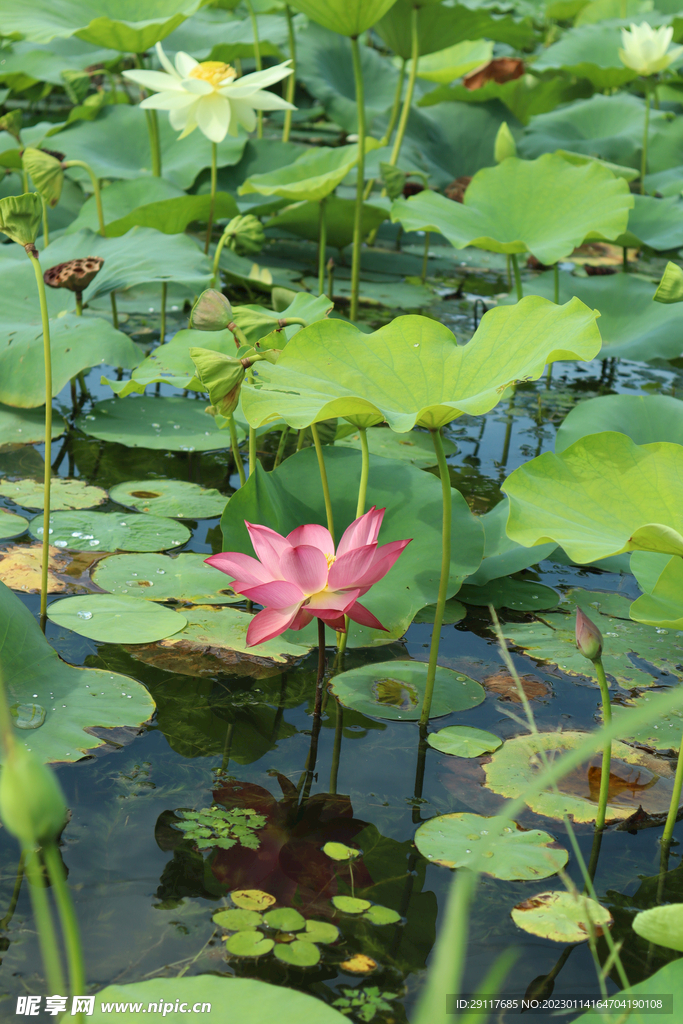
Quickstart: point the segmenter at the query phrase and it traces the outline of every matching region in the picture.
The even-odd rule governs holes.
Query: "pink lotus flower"
[[[233,589],[248,599],[265,607],[251,621],[247,634],[247,646],[253,646],[278,636],[289,628],[300,630],[316,616],[335,630],[345,630],[344,615],[363,625],[379,629],[386,629],[357,599],[364,594],[390,570],[410,540],[394,541],[378,547],[377,539],[385,511],[374,508],[353,522],[344,533],[336,551],[331,535],[325,527],[315,524],[300,526],[285,537],[266,527],[245,522],[258,559],[237,552],[214,555],[204,561],[234,578]]]

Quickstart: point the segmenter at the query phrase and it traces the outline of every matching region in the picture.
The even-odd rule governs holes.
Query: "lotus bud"
[[[18,196],[12,196],[0,199],[0,231],[19,244],[34,249],[34,245],[42,220],[42,204],[39,194],[31,192]]]
[[[597,661],[601,658],[603,643],[602,636],[597,626],[577,606],[575,634],[577,647],[579,651],[584,657],[593,662]]]
[[[683,301],[683,270],[676,264],[670,261],[667,264],[663,275],[653,297],[654,301],[669,304]]]
[[[22,114],[21,110],[14,110],[0,117],[0,131],[4,131],[14,137],[18,144],[21,145],[20,133],[22,122]]]
[[[55,156],[43,150],[27,147],[22,154],[23,166],[30,176],[38,193],[50,207],[56,206],[61,196],[64,174],[61,163]]]
[[[55,840],[63,829],[66,819],[67,811],[64,797],[55,774],[31,751],[20,742],[15,742],[9,751],[0,775],[0,819],[9,832],[19,839],[23,847],[31,847]]]
[[[233,358],[216,351],[200,348],[190,348],[189,353],[195,365],[197,378],[209,394],[213,415],[219,414],[227,418],[232,413],[238,404],[241,385],[246,373],[246,367],[250,364],[250,360]]]
[[[240,255],[259,253],[265,244],[265,234],[263,226],[258,218],[250,214],[234,217],[225,228],[223,233],[227,246]]]
[[[502,122],[497,133],[494,145],[494,158],[498,164],[509,157],[515,157],[517,153],[515,140],[506,122]]]
[[[382,161],[379,166],[381,175],[387,194],[391,200],[396,200],[403,194],[403,190],[406,183],[407,174],[393,165]]]
[[[99,272],[104,263],[104,259],[99,257],[86,257],[84,258],[71,260],[54,266],[45,271],[43,277],[46,285],[53,288],[64,288],[81,295]]]
[[[219,291],[215,289],[206,289],[197,299],[190,314],[189,327],[193,329],[208,331],[220,331],[226,329],[234,319],[232,307],[228,299]]]

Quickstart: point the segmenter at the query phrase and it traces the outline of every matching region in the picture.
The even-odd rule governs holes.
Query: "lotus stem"
[[[45,441],[44,464],[44,501],[40,612],[42,618],[46,615],[48,578],[51,464],[52,400],[52,373],[49,319],[44,281],[39,262],[35,255],[26,249],[34,269],[39,298],[43,333],[45,381]]]
[[[48,206],[46,201],[41,195],[42,213],[43,235],[44,249],[49,245],[49,235],[48,212]]]
[[[367,436],[367,428],[361,426],[359,429],[361,444],[361,453],[362,459],[356,513],[356,519],[360,518],[365,512],[367,488],[369,473],[369,450]],[[345,653],[348,637],[348,633],[350,622],[349,617],[345,615],[345,628],[344,632],[338,634],[338,653],[341,657]]]
[[[419,58],[419,39],[418,20],[419,10],[418,6],[413,6],[411,13],[411,65],[405,97],[397,132],[389,162],[392,166],[396,165],[398,160],[409,117],[417,74],[417,69]]]
[[[47,896],[43,873],[36,850],[24,850],[26,858],[25,869],[29,884],[29,890],[46,977],[48,989],[54,993],[66,992],[63,973],[59,955],[56,934]]]
[[[102,236],[106,236],[106,232],[99,181],[91,167],[83,161],[77,160],[69,160],[62,163],[62,168],[66,169],[70,167],[82,167],[88,174],[92,184],[99,225],[99,232]]]
[[[293,70],[291,75],[287,79],[285,100],[293,105],[295,92],[296,74],[296,42],[291,9],[289,5],[285,5],[285,15],[287,22],[289,49],[290,57]],[[288,108],[285,112],[282,139],[283,143],[289,141],[292,119],[292,110]]]
[[[517,256],[514,252],[510,256],[513,269],[517,298],[519,302],[523,297],[523,291]]]
[[[560,301],[560,292],[559,269],[557,261],[553,266],[554,276],[554,302],[559,305]]]
[[[119,325],[118,314],[115,295],[115,291],[111,291],[110,296],[112,312],[112,316],[113,328],[118,329]]]
[[[303,428],[298,431],[297,441],[296,452],[299,452],[303,448],[305,437],[306,432],[306,428]]]
[[[649,81],[645,78],[645,111],[641,166],[641,172],[640,191],[641,195],[645,195],[645,179],[647,171],[647,158],[649,127],[650,103],[651,102]]]
[[[217,144],[212,142],[211,177],[211,188],[209,214],[205,242],[204,253],[208,255],[213,225],[215,202],[217,179]],[[214,269],[214,279],[217,269],[217,264],[215,260]],[[220,257],[220,251],[217,256]]]
[[[668,849],[672,839],[673,829],[677,819],[683,783],[683,737],[682,739],[679,748],[676,770],[668,814],[661,840],[662,851],[665,851],[668,855]]]
[[[248,444],[249,462],[248,469],[248,476],[251,477],[256,469],[257,456],[256,437],[256,430],[251,426],[249,427]]]
[[[363,78],[359,46],[357,37],[351,37],[351,42],[358,122],[358,162],[356,166],[357,180],[354,222],[351,283],[350,319],[354,322],[357,318],[360,281],[360,273],[362,230],[366,133]]]
[[[243,486],[246,482],[246,477],[238,443],[236,428],[233,414],[229,415],[229,428],[231,440],[231,449],[233,457],[240,480],[240,485]]]
[[[161,177],[162,173],[159,128],[158,115],[156,109],[149,110],[150,117],[149,120],[152,167],[152,175],[156,177]]]
[[[335,536],[332,506],[327,475],[322,448],[318,431],[315,423],[311,423],[310,428],[316,452],[319,468],[324,499],[328,529],[334,542]]]
[[[247,8],[251,21],[254,40],[254,55],[257,72],[262,70],[262,63],[260,51],[260,44],[258,32],[258,25],[257,18],[250,0],[245,0],[245,4]],[[260,140],[263,136],[263,115],[261,109],[257,113],[257,136]]]
[[[407,60],[403,59],[397,83],[396,91],[390,117],[385,134],[380,142],[381,147],[388,145],[396,125],[401,105],[401,99],[406,70]]]
[[[421,282],[424,286],[426,280],[429,254],[430,232],[426,230],[425,235],[425,242],[421,276]]]
[[[75,300],[76,304],[75,313],[78,317],[82,316],[83,304],[83,296],[81,291],[75,291]]]
[[[600,831],[604,828],[609,788],[609,783],[611,756],[611,742],[608,742],[603,748],[599,798],[595,826],[596,831]],[[609,689],[604,670],[602,660],[599,656],[594,662],[601,694],[603,723],[608,726],[612,720]]]
[[[319,201],[319,226],[318,249],[318,280],[319,296],[324,295],[326,253],[326,240],[327,232],[326,228],[325,207],[326,199],[324,198]]]
[[[327,297],[333,302],[334,278],[334,273],[335,265],[334,260],[331,256],[327,263],[327,270],[328,284]]]
[[[322,710],[322,706],[323,684],[325,668],[325,621],[318,617],[318,662],[316,684],[316,692],[314,710],[314,716],[320,717]]]
[[[66,881],[63,865],[54,841],[43,846],[43,856],[54,895],[65,944],[70,983],[70,992],[72,996],[83,995],[85,991],[85,973],[81,938],[72,900]]]
[[[424,698],[420,721],[420,729],[425,729],[428,725],[435,682],[441,628],[443,623],[449,581],[451,554],[451,534],[452,496],[448,464],[446,458],[440,430],[430,430],[438,463],[442,487],[442,505],[443,509],[442,528],[442,555],[440,580],[435,612]]]
[[[25,853],[22,848],[18,864],[14,888],[8,907],[7,911],[0,921],[0,931],[6,930],[14,915],[18,901],[25,872]],[[6,709],[6,702],[4,701]]]
[[[343,735],[343,708],[337,700],[336,705],[335,733],[334,737],[330,775],[329,790],[330,794],[337,794],[338,774],[342,741]]]
[[[160,322],[160,344],[164,343],[166,332],[166,316],[167,294],[167,282],[162,282],[161,289],[161,299]]]
[[[273,469],[276,469],[280,464],[285,450],[289,429],[288,425],[286,423],[282,430],[274,463]]]

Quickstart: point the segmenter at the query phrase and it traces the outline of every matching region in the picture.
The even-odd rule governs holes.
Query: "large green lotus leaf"
[[[457,813],[436,816],[423,823],[417,830],[414,840],[419,852],[430,861],[451,868],[466,867],[477,859],[476,842],[489,835],[493,827],[497,829],[497,838],[488,840],[490,845],[489,858],[484,865],[476,865],[484,873],[503,880],[526,880],[549,877],[565,866],[568,860],[568,852],[548,833],[538,830],[521,830],[513,823],[502,827],[495,824],[496,819],[471,813]]]
[[[133,393],[143,394],[148,385],[154,383],[166,383],[175,387],[204,392],[205,388],[196,376],[196,370],[189,353],[191,348],[199,347],[222,353],[231,357],[235,355],[235,342],[232,333],[228,330],[213,332],[188,329],[178,331],[170,341],[156,348],[134,368],[128,380],[112,380],[102,376],[101,383],[107,383],[118,396],[125,397]]]
[[[516,48],[526,48],[534,45],[535,33],[530,19],[517,20],[508,15],[500,16],[483,9],[457,4],[448,7],[439,3],[427,3],[419,7],[418,24],[419,54],[431,53],[465,40],[476,40],[483,38],[506,43]],[[398,56],[407,59],[411,57],[411,21],[412,3],[408,0],[398,0],[376,25],[376,31],[387,44]]]
[[[194,648],[226,649],[230,652],[234,652],[269,659],[276,663],[288,663],[293,658],[304,658],[311,646],[316,646],[316,641],[308,644],[302,637],[299,643],[293,642],[282,635],[253,647],[247,646],[247,630],[252,617],[245,612],[231,607],[197,606],[183,609],[183,615],[187,622],[183,629],[175,634],[165,644],[166,648],[178,644],[189,645]]]
[[[633,395],[621,394],[601,396],[581,402],[572,409],[559,428],[556,436],[555,447],[556,452],[562,452],[579,439],[587,435],[607,431],[616,431],[628,435],[637,446],[657,442],[670,442],[683,445],[683,401],[667,395]]]
[[[127,217],[131,211],[145,206],[180,197],[185,195],[184,191],[162,177],[144,177],[112,181],[101,193],[104,220],[107,227]],[[80,209],[78,217],[68,226],[65,233],[70,234],[86,228],[93,232],[99,232],[99,221],[94,196],[90,196]]]
[[[3,4],[3,32],[9,35],[16,32],[32,42],[45,43],[56,37],[65,38],[75,36],[97,46],[102,46],[129,53],[142,53],[171,32],[199,7],[199,0],[72,0],[67,4],[56,5],[46,0],[37,0],[28,8],[18,0],[6,0]]]
[[[480,567],[467,581],[468,585],[482,586],[490,581],[518,572],[529,567],[550,556],[555,548],[554,543],[533,547],[524,547],[511,540],[506,534],[506,525],[509,514],[509,502],[506,498],[480,518],[485,534],[484,558]]]
[[[213,418],[204,412],[203,403],[180,397],[148,397],[126,402],[114,398],[96,403],[89,412],[83,413],[77,418],[76,425],[87,434],[102,440],[116,442],[127,446],[169,451],[209,451],[228,447],[225,433],[218,429]]]
[[[635,551],[630,556],[629,563],[631,572],[635,577],[641,590],[646,594],[651,594],[661,574],[670,561],[679,557],[643,551]]]
[[[442,84],[448,84],[461,77],[481,65],[489,62],[493,55],[493,42],[483,39],[476,40],[466,40],[420,58],[417,69],[417,76],[422,79]],[[409,61],[406,69],[409,74],[413,61]]]
[[[679,1005],[683,997],[683,962],[681,958],[677,958],[657,971],[644,981],[632,986],[620,990],[618,994],[619,999],[636,1001],[661,998],[662,994],[672,995],[672,1001],[670,1005]],[[620,1009],[610,1011],[606,1009],[600,1011],[602,1024],[620,1024],[623,1018],[624,1011]],[[583,1020],[585,1024],[591,1024],[595,1019],[595,1011],[590,1011],[575,1019],[576,1024]],[[637,1002],[636,1005],[648,1005],[643,1002]]]
[[[659,358],[669,359],[678,357],[683,350],[680,307],[653,302],[654,288],[653,283],[633,275],[620,274],[582,278],[561,271],[559,275],[560,287],[560,301],[564,302],[574,295],[590,306],[600,309],[600,330],[603,341],[602,356],[609,357],[643,360]],[[554,277],[552,271],[524,283],[525,294],[539,294],[551,300],[554,296]],[[514,297],[510,297],[504,303],[514,303]]]
[[[559,155],[547,154],[531,162],[510,157],[497,166],[477,172],[467,190],[462,203],[456,203],[430,190],[426,190],[408,199],[398,199],[392,206],[392,220],[400,222],[406,231],[423,230],[439,231],[457,248],[473,245],[497,252],[514,253],[529,251],[542,263],[551,264],[569,254],[588,237],[615,238],[625,230],[629,211],[633,203],[627,183],[596,163],[573,167]]]
[[[659,575],[651,591],[644,594],[631,604],[631,617],[638,622],[664,628],[679,630],[683,629],[683,559],[679,556],[672,556]]]
[[[492,752],[502,745],[503,740],[495,734],[474,727],[461,725],[456,725],[443,728],[435,733],[429,734],[427,741],[432,748],[447,754],[460,757],[477,757],[482,754]]]
[[[66,153],[68,159],[82,160],[90,165],[97,176],[104,179],[136,178],[144,174],[151,175],[151,153],[144,112],[137,105],[106,105],[96,120],[75,122],[60,133],[53,143]],[[198,129],[183,140],[178,140],[178,133],[172,129],[164,112],[159,112],[158,120],[163,176],[179,189],[189,188],[202,169],[211,166],[211,143]],[[223,167],[235,164],[240,160],[246,141],[245,136],[235,137],[228,135],[217,147],[217,167]],[[78,180],[89,181],[83,169],[71,168],[68,174]]]
[[[436,465],[437,461],[431,436],[429,433],[417,430],[398,435],[394,431],[380,427],[367,429],[367,438],[369,451],[373,455],[407,462],[417,467],[424,468]],[[334,441],[336,446],[361,450],[360,433],[356,432]],[[445,437],[443,442],[446,455],[456,454],[458,448]]]
[[[291,6],[305,14],[314,21],[331,31],[347,36],[356,37],[374,25],[387,11],[395,0],[296,0]]]
[[[28,528],[29,524],[28,520],[19,515],[2,508],[0,511],[0,539],[3,540],[15,537],[25,533]]]
[[[480,89],[469,90],[463,84],[443,85],[424,95],[418,102],[418,107],[430,107],[445,101],[453,101],[470,104],[481,104],[499,100],[525,126],[533,116],[554,110],[560,103],[565,103],[584,95],[581,85],[562,76],[546,79],[542,79],[530,74],[526,74],[507,82],[499,83],[492,80],[486,83]]]
[[[402,316],[368,336],[349,323],[327,320],[310,325],[293,338],[275,364],[260,364],[256,385],[242,385],[242,408],[252,426],[259,426],[280,415],[296,429],[333,416],[347,417],[358,425],[372,425],[385,420],[391,428],[403,434],[417,425],[435,429],[465,413],[479,416],[497,405],[505,388],[518,379],[538,379],[546,364],[558,359],[593,358],[600,349],[600,335],[595,321],[597,314],[575,298],[562,307],[536,297],[527,297],[514,306],[497,308],[485,314],[475,335],[466,346],[458,346],[452,333],[438,322],[421,316]]]
[[[434,299],[434,293],[430,287],[403,282],[396,283],[392,281],[378,283],[373,281],[369,282],[363,280],[360,291],[359,302],[367,306],[383,306],[390,309],[411,310],[421,309],[431,305]],[[352,290],[350,279],[345,279],[337,275],[334,282],[334,296],[350,298]],[[312,276],[303,279],[302,283],[307,287],[312,289],[317,288],[318,280]]]
[[[641,550],[683,555],[683,446],[662,442],[638,446],[626,435],[608,431],[581,438],[560,454],[546,453],[518,468],[507,479],[502,488],[510,499],[510,515],[506,530],[512,539],[527,546],[556,541],[574,562],[584,563],[626,551]]]
[[[335,675],[329,687],[342,705],[367,716],[393,720],[418,721],[424,701],[428,665],[424,662],[396,660],[369,664]],[[433,697],[430,714],[431,718],[468,710],[483,702],[485,695],[483,687],[473,679],[447,668],[437,666]]]
[[[2,78],[6,81],[10,75],[25,76],[41,82],[48,82],[53,85],[64,86],[63,71],[81,71],[91,65],[119,59],[119,53],[110,49],[93,48],[90,44],[74,37],[66,39],[53,39],[50,44],[40,45],[28,41],[14,42],[3,58],[5,62],[2,66]]]
[[[436,602],[441,551],[442,496],[439,479],[409,465],[371,456],[366,507],[387,508],[378,542],[414,538],[387,575],[363,597],[363,602],[390,632],[372,630],[350,623],[349,645],[354,646],[384,643],[401,636],[420,607]],[[271,474],[260,469],[229,500],[221,522],[225,549],[253,555],[253,548],[243,521],[263,524],[284,535],[303,523],[326,523],[325,511],[315,451],[309,447],[290,457]],[[361,460],[359,453],[324,445],[323,449],[331,495],[337,543],[346,527],[355,519]],[[482,529],[459,492],[453,491],[453,536],[459,539],[453,545],[448,596],[455,594],[464,576],[479,565],[483,543]],[[304,633],[289,631],[287,635],[294,641]],[[307,626],[315,645],[315,626]]]
[[[176,556],[152,553],[112,555],[98,562],[92,573],[92,579],[102,590],[115,595],[133,594],[151,601],[171,600],[205,604],[223,604],[243,601],[242,597],[234,594],[227,581],[227,577],[205,562],[205,555],[193,552],[182,552]]]
[[[664,906],[657,906],[641,912],[637,914],[632,923],[633,930],[648,941],[667,948],[683,952],[683,906],[678,903]]]
[[[640,807],[651,813],[667,811],[671,797],[673,780],[663,764],[661,776],[653,772],[654,759],[644,752],[619,741],[612,741],[610,780],[606,813],[606,819],[625,819]],[[541,752],[545,752],[550,760],[578,747],[586,741],[588,734],[580,732],[544,732],[516,737],[505,742],[484,766],[487,787],[497,794],[511,800],[523,796],[542,767]],[[596,737],[595,756],[587,766],[577,769],[558,784],[558,793],[548,791],[530,796],[527,801],[529,807],[537,813],[549,818],[561,818],[568,814],[577,824],[595,821],[598,803],[600,764],[602,754],[600,742]]]
[[[536,116],[531,121],[518,145],[520,155],[531,158],[561,149],[598,157],[604,160],[631,167],[639,167],[644,125],[645,110],[643,101],[634,95],[622,93],[616,96],[596,95],[587,100],[580,100],[552,112]],[[654,110],[650,116],[657,122],[665,115]]]
[[[5,446],[26,445],[45,442],[45,420],[44,411],[26,409],[0,405],[0,449]],[[60,437],[65,428],[65,421],[53,412],[52,429],[52,438]]]
[[[284,229],[289,232],[312,241],[318,241],[320,211],[318,202],[302,201],[284,208],[264,224],[266,228]],[[353,200],[330,196],[325,203],[324,216],[327,233],[327,245],[342,249],[351,243],[353,236],[353,211],[356,204]],[[388,216],[388,211],[381,207],[364,202],[362,210],[361,232],[363,238],[379,226]]]
[[[10,705],[32,705],[40,711],[33,719],[32,728],[22,737],[26,745],[45,761],[77,761],[86,753],[106,742],[85,729],[140,725],[152,716],[155,706],[146,689],[133,679],[107,670],[75,667],[63,662],[47,641],[30,611],[4,584],[0,583],[0,603],[3,625],[2,639],[0,643],[0,662]]]
[[[318,147],[310,149],[292,163],[275,171],[250,176],[239,188],[239,194],[259,193],[268,196],[276,195],[293,202],[301,200],[318,201],[330,194],[358,162],[358,144],[340,147]]]
[[[537,72],[562,70],[572,75],[589,80],[596,89],[601,91],[621,86],[637,77],[637,72],[623,65],[620,59],[621,33],[611,25],[577,27],[570,29],[555,43],[541,52],[534,61],[533,67]]]
[[[85,480],[56,477],[51,480],[50,495],[50,511],[90,508],[106,500],[108,494],[103,489],[87,484]],[[16,504],[24,508],[37,509],[44,509],[44,496],[43,481],[27,478],[15,480],[0,479],[0,496],[8,498]]]
[[[195,221],[208,222],[211,199],[210,194],[192,195],[182,194],[137,206],[118,219],[105,216],[106,232],[108,237],[120,237],[136,226],[152,228],[165,234],[177,234],[185,231],[189,224]],[[216,220],[231,218],[240,213],[233,197],[223,192],[218,192],[215,197],[214,216]],[[96,211],[89,200],[85,205],[76,221],[69,226],[68,233],[72,233],[86,226],[96,232],[99,227]],[[134,183],[143,182],[148,179],[132,179]],[[130,183],[125,181],[118,183],[122,185]],[[109,190],[104,190],[105,197]]]
[[[609,911],[596,901],[575,892],[554,891],[536,894],[513,908],[510,915],[518,927],[531,934],[562,943],[576,943],[588,940],[591,927],[596,929],[598,934],[612,926],[613,918]]]
[[[191,536],[189,529],[182,524],[163,517],[122,512],[74,511],[58,511],[50,515],[50,543],[58,548],[77,551],[158,551],[183,545]],[[38,515],[31,521],[30,532],[37,540],[43,537],[43,515]]]
[[[683,245],[683,201],[680,194],[661,199],[645,195],[634,195],[635,204],[629,215],[627,231],[616,239],[617,244],[624,246],[638,246],[643,243],[656,250],[670,250]]]
[[[601,631],[604,639],[603,663],[606,671],[624,689],[653,686],[660,681],[656,676],[640,667],[631,655],[675,676],[678,675],[677,665],[681,662],[683,643],[675,634],[659,633],[654,627],[630,621],[628,615],[633,606],[627,599],[604,594],[572,590],[562,604],[573,612],[578,604]],[[594,665],[582,656],[576,648],[574,616],[556,612],[542,612],[537,616],[541,621],[529,623],[507,623],[504,627],[504,634],[536,660],[554,662],[564,672],[570,675],[596,677]]]
[[[179,631],[188,621],[181,614],[153,602],[145,601],[136,596],[104,594],[90,594],[79,597],[66,598],[53,602],[48,609],[48,618],[57,624],[96,641],[112,643],[149,643],[163,639]]]
[[[191,482],[169,479],[128,481],[114,486],[110,492],[110,500],[141,512],[183,519],[196,519],[209,518],[222,515],[227,499],[214,488],[205,488]]]
[[[502,607],[517,611],[531,611],[552,608],[558,604],[559,598],[557,592],[551,588],[538,583],[506,577],[502,577],[481,585],[464,584],[458,594],[459,600],[469,605]]]

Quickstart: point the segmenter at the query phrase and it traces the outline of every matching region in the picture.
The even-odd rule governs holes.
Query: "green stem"
[[[75,294],[76,307],[75,312],[77,316],[82,316],[83,304],[83,296],[81,291],[76,291]]]
[[[513,269],[517,296],[517,300],[520,301],[523,297],[522,283],[516,254],[512,253],[510,256]]]
[[[407,60],[403,59],[402,65],[399,74],[396,91],[389,121],[386,131],[380,142],[381,147],[387,146],[389,143],[397,122],[401,105],[401,99],[406,70]]]
[[[150,137],[152,164],[152,175],[155,177],[162,177],[160,142],[158,116],[156,109],[149,110],[150,118],[149,124],[151,130]]]
[[[287,80],[286,93],[286,101],[293,104],[295,92],[296,72],[296,43],[291,10],[289,5],[285,5],[285,14],[287,22],[289,49],[291,64],[293,71]],[[292,109],[285,110],[282,142],[288,142],[291,131]]]
[[[251,426],[249,427],[248,444],[249,462],[248,471],[248,475],[250,478],[255,471],[257,459],[256,436],[255,428]]]
[[[305,437],[306,432],[306,428],[301,428],[298,433],[296,451],[299,452],[303,448]]]
[[[641,172],[640,191],[641,195],[645,195],[645,179],[647,171],[647,156],[649,129],[650,99],[650,92],[649,83],[646,78],[645,83],[645,112],[641,167]]]
[[[676,770],[668,814],[661,840],[661,844],[662,850],[668,850],[672,837],[673,829],[677,819],[683,783],[683,738],[680,744]]]
[[[204,252],[208,255],[213,225],[215,202],[217,179],[217,144],[213,141],[212,146],[211,179],[211,188],[209,213],[205,243]]]
[[[0,921],[0,931],[6,930],[13,917],[18,901],[25,871],[25,854],[22,848],[18,865],[14,888],[8,907],[7,911]]]
[[[408,83],[398,128],[389,162],[393,167],[397,164],[410,113],[417,74],[417,69],[419,58],[419,40],[418,23],[419,7],[413,6],[411,13],[411,65],[408,79]]]
[[[113,290],[110,294],[112,313],[113,328],[118,329],[119,325],[118,314],[115,295]]]
[[[554,275],[554,300],[555,304],[560,304],[560,289],[559,274],[559,270],[557,262],[553,265]]]
[[[48,208],[46,200],[41,195],[42,213],[43,235],[44,249],[49,245],[49,235],[48,212]]]
[[[315,448],[318,462],[324,499],[327,521],[327,526],[334,542],[335,537],[333,515],[331,500],[326,470],[322,448],[316,424],[312,423],[310,428]]]
[[[273,469],[277,468],[280,464],[285,450],[289,429],[288,425],[286,423],[282,430],[274,463]]]
[[[603,749],[599,798],[595,826],[597,832],[604,828],[608,795],[611,758],[611,742],[607,742]],[[603,723],[608,726],[611,722],[611,708],[609,690],[602,661],[599,657],[594,663],[596,671],[601,694]]]
[[[327,270],[328,284],[327,297],[333,302],[334,280],[334,271],[335,265],[334,260],[331,256],[327,263]]]
[[[318,278],[319,296],[324,295],[326,253],[326,244],[327,232],[325,212],[325,205],[326,199],[324,198],[319,201],[319,224],[318,247]]]
[[[231,447],[233,458],[235,462],[237,471],[239,475],[241,487],[246,483],[246,476],[239,448],[235,423],[232,413],[229,418],[229,428],[231,440]]]
[[[254,55],[257,72],[262,70],[262,63],[260,51],[260,43],[259,39],[257,18],[250,0],[245,0],[245,4],[247,8],[251,21],[254,40]],[[257,111],[257,136],[259,139],[263,137],[263,118],[262,111]]]
[[[628,273],[628,251],[626,246],[622,246],[622,272]]]
[[[83,161],[77,160],[68,160],[61,165],[65,169],[72,167],[80,167],[86,170],[91,180],[98,218],[99,226],[99,231],[102,236],[106,236],[106,231],[102,203],[100,186],[99,181],[91,167]]]
[[[66,991],[63,973],[58,950],[56,935],[47,897],[43,873],[37,852],[33,850],[25,850],[26,861],[25,866],[33,912],[36,922],[41,953],[45,970],[47,986],[51,993],[61,993]]]
[[[368,479],[369,477],[369,450],[367,436],[367,428],[361,426],[359,429],[361,444],[361,453],[362,459],[357,502],[356,519],[362,516],[365,512]],[[350,622],[349,617],[345,615],[345,631],[338,635],[338,654],[343,655],[346,649]]]
[[[443,621],[449,581],[451,554],[451,532],[452,498],[449,470],[443,446],[440,430],[432,430],[431,434],[437,458],[442,487],[442,504],[443,508],[442,527],[442,552],[440,580],[434,618],[434,625],[432,634],[424,700],[420,720],[420,727],[425,728],[429,720],[436,673],[441,628]]]
[[[63,865],[54,841],[43,846],[43,856],[54,895],[65,944],[70,983],[70,995],[75,996],[85,994],[86,988],[85,973],[80,932],[70,893],[67,884]]]
[[[360,279],[361,245],[362,239],[362,220],[364,185],[366,128],[365,120],[364,89],[359,46],[357,37],[351,37],[351,42],[358,123],[358,162],[356,166],[357,180],[354,220],[351,284],[350,319],[353,321],[357,320]]]
[[[164,343],[166,332],[166,316],[167,294],[167,283],[163,282],[161,286],[161,299],[160,322],[160,344]]]
[[[424,286],[426,279],[429,254],[430,232],[426,230],[425,235],[425,243],[422,267],[421,276],[421,282]]]
[[[336,710],[335,731],[333,746],[329,788],[330,794],[337,794],[338,774],[343,733],[343,707],[337,702]]]
[[[227,232],[225,230],[219,240],[214,255],[212,274],[211,287],[215,288],[219,273],[219,263],[222,250],[228,238]]]
[[[44,501],[40,612],[41,616],[46,615],[48,578],[49,547],[51,449],[52,409],[52,376],[50,330],[45,288],[43,277],[38,259],[31,252],[26,250],[33,265],[38,291],[41,313],[43,336],[45,384],[45,441],[44,464]]]

